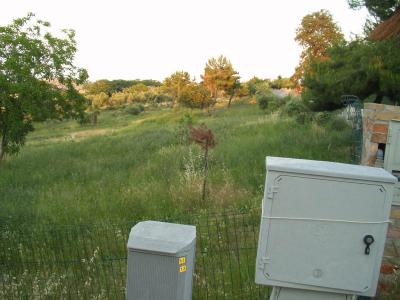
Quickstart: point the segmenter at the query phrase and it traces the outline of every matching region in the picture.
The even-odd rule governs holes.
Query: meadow
[[[256,105],[240,102],[229,109],[217,108],[212,112],[184,109],[171,109],[151,110],[135,116],[120,110],[102,112],[96,125],[80,125],[74,121],[57,121],[35,124],[36,130],[28,136],[27,144],[18,156],[9,158],[0,168],[0,219],[4,222],[36,224],[74,224],[128,221],[139,218],[164,218],[183,214],[232,208],[237,209],[260,206],[265,178],[265,159],[266,155],[346,162],[350,161],[351,129],[337,130],[328,124],[318,125],[314,122],[298,123],[293,119],[274,113],[262,112]],[[213,130],[218,145],[210,151],[208,194],[205,202],[201,201],[202,173],[202,151],[196,144],[189,144],[187,124],[197,125],[203,123]]]
[[[308,121],[304,123],[275,112],[262,111],[255,105],[242,101],[229,108],[216,108],[211,111],[166,108],[146,111],[138,115],[132,115],[123,110],[102,111],[97,125],[80,125],[73,121],[53,122],[35,124],[36,129],[28,138],[27,143],[18,156],[9,158],[0,168],[0,268],[0,299],[124,299],[126,271],[126,244],[130,228],[140,220],[151,219],[197,225],[196,265],[194,279],[193,299],[268,299],[269,288],[254,285],[255,257],[265,176],[265,157],[269,155],[349,162],[351,157],[351,127],[336,127],[334,122]],[[217,143],[216,147],[210,150],[208,187],[205,201],[201,201],[203,177],[203,153],[198,145],[189,143],[188,125],[198,126],[203,123],[213,130]]]

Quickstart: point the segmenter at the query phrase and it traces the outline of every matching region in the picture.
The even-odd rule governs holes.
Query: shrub
[[[169,94],[161,93],[159,94],[158,94],[156,98],[156,102],[159,103],[172,102],[173,98]]]
[[[132,115],[137,115],[144,111],[144,106],[141,104],[133,104],[131,105],[130,105],[125,108],[125,112]]]
[[[330,113],[326,111],[322,111],[324,112],[319,112],[315,113],[314,118],[315,123],[321,126],[324,125],[325,125],[330,121],[332,117]]]
[[[263,90],[265,91],[260,91],[256,93],[256,99],[260,109],[265,110],[272,105],[273,106],[275,106],[274,103],[276,100],[274,95],[269,92],[269,90]]]
[[[114,106],[121,106],[127,102],[127,94],[122,92],[116,92],[118,93],[113,93],[109,100],[111,105]]]
[[[212,99],[210,98],[208,90],[202,85],[194,83],[193,83],[186,85],[184,89],[181,92],[181,94],[178,100],[182,105],[187,107],[194,108],[202,108],[200,109],[206,108],[212,105],[213,105]]]
[[[268,96],[264,96],[264,95],[262,96],[257,98],[257,101],[260,109],[262,110],[266,110],[268,108],[268,104],[269,100]]]
[[[293,98],[287,102],[284,107],[283,112],[288,115],[288,116],[293,117],[301,113],[309,113],[309,110],[305,104],[301,100],[296,98]]]
[[[342,117],[338,116],[336,116],[330,120],[329,123],[328,122],[330,128],[335,130],[338,131],[342,131],[350,127],[349,123]]]
[[[95,107],[101,107],[107,105],[109,100],[109,96],[106,93],[102,92],[101,93],[94,95],[91,98],[92,106]]]

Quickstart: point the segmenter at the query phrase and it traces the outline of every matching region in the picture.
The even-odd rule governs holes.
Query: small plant
[[[190,130],[190,140],[200,146],[204,151],[204,175],[202,193],[202,201],[204,202],[206,194],[206,185],[208,173],[208,150],[214,148],[216,144],[213,132],[203,123],[197,128],[192,127]]]
[[[257,97],[257,101],[260,109],[262,110],[266,110],[268,107],[269,97],[264,95],[263,95],[259,97]]]
[[[293,117],[300,113],[309,112],[309,110],[308,108],[302,101],[295,98],[293,98],[287,102],[283,110],[284,113],[291,117]]]
[[[144,106],[141,104],[134,104],[130,105],[125,108],[125,112],[129,113],[127,114],[137,115],[144,111]]]
[[[194,124],[193,115],[190,113],[186,113],[180,118],[179,123],[179,125],[176,130],[175,133],[178,139],[180,144],[187,144],[190,139],[189,134],[190,134],[190,130]]]
[[[331,119],[331,114],[329,112],[323,111],[325,112],[317,112],[314,116],[314,120],[316,124],[322,126],[322,125],[326,125]]]
[[[339,116],[336,116],[330,120],[328,124],[330,128],[337,131],[341,131],[345,130],[345,129],[350,127],[349,123],[343,118]]]

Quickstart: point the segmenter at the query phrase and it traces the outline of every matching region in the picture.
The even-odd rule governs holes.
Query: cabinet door
[[[400,171],[400,121],[392,120],[390,123],[385,153],[384,166],[385,169],[390,172],[395,171]]]
[[[387,223],[382,223],[386,217],[385,210],[386,191],[382,186],[376,185],[323,179],[292,176],[284,176],[278,178],[274,184],[275,194],[264,214],[268,225],[268,233],[266,249],[266,263],[264,269],[264,275],[271,280],[359,292],[364,292],[371,288],[373,277],[380,265],[379,256],[385,240]],[[364,254],[366,246],[363,240],[366,235],[372,235],[376,241],[371,245],[369,255]]]

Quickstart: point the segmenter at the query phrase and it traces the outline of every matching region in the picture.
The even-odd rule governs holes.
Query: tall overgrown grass
[[[256,105],[240,103],[227,110],[218,110],[211,112],[166,109],[157,111],[148,111],[136,116],[120,111],[102,112],[96,125],[79,126],[73,121],[36,124],[37,130],[29,136],[27,144],[17,157],[10,157],[0,168],[0,220],[24,223],[54,223],[58,224],[116,222],[146,217],[151,218],[163,218],[189,212],[227,208],[239,208],[260,205],[265,177],[265,159],[267,155],[347,162],[350,158],[351,131],[347,128],[339,130],[313,122],[299,123],[292,118],[261,112]],[[184,136],[187,131],[181,129],[187,116],[195,124],[204,123],[216,133],[217,145],[210,153],[209,193],[205,202],[201,201],[201,155],[198,148],[189,144]]]

